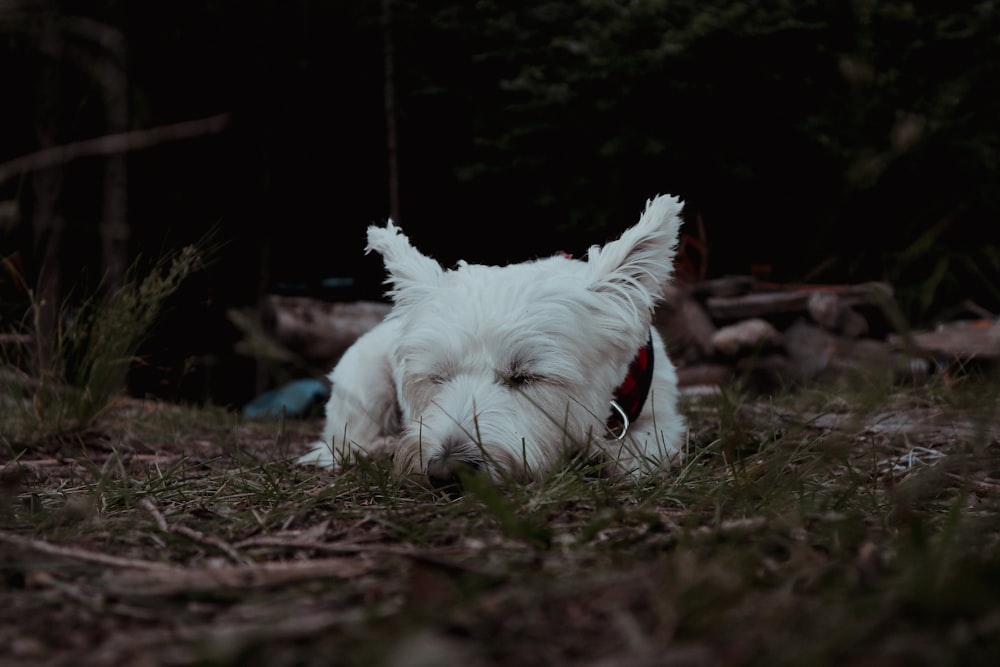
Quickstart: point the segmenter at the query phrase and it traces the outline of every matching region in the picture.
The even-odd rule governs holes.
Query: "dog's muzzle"
[[[446,453],[429,457],[426,472],[428,481],[433,488],[444,492],[451,497],[456,497],[461,495],[463,489],[462,480],[463,475],[473,474],[480,471],[482,467],[478,462],[453,456]]]

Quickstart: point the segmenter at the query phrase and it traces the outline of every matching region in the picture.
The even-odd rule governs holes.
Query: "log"
[[[719,363],[704,362],[677,368],[679,386],[685,388],[697,386],[706,386],[725,385],[731,382],[733,375],[732,365]]]
[[[771,291],[763,291],[732,297],[709,297],[706,301],[707,310],[713,318],[725,320],[740,319],[787,313],[807,312],[810,299],[814,294],[823,292],[835,294],[843,305],[850,307],[862,305],[880,305],[892,299],[893,295],[892,289],[888,284],[879,282],[870,282],[857,285],[839,285],[829,286],[809,285],[791,286],[787,288]]]
[[[913,350],[934,356],[952,359],[968,359],[975,358],[1000,359],[1000,321],[986,320],[967,320],[942,325],[933,331],[920,331],[902,335],[894,334],[889,336],[889,342],[900,349]]]
[[[276,295],[272,294],[264,297],[265,320],[270,333],[285,347],[294,351],[306,361],[323,366],[330,366],[359,338],[380,323],[391,310],[390,304],[368,301],[346,302],[333,303],[306,297]]]
[[[717,329],[701,304],[692,297],[689,290],[681,289],[671,286],[664,290],[664,300],[656,311],[656,325],[663,335],[671,358],[675,363],[682,365],[711,357],[714,352],[711,339]]]
[[[846,304],[835,292],[813,292],[807,302],[807,308],[812,320],[829,331],[842,334],[850,338],[857,338],[868,333],[868,324],[866,319]]]
[[[733,357],[742,352],[753,351],[782,345],[782,335],[776,328],[766,321],[758,318],[751,318],[720,328],[713,334],[711,339],[714,349],[729,357]]]
[[[799,380],[806,381],[842,377],[851,374],[861,374],[871,377],[885,377],[896,382],[910,382],[922,380],[931,372],[925,360],[914,358],[900,352],[887,342],[867,338],[857,339],[836,335],[820,327],[801,321],[784,330],[785,348]]]
[[[736,276],[726,276],[702,281],[692,286],[695,294],[698,298],[724,297],[734,297],[752,292],[757,281],[750,275],[738,275]]]

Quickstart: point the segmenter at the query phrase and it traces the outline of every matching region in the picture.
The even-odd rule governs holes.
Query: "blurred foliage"
[[[198,246],[187,246],[175,254],[155,260],[144,275],[140,261],[130,268],[124,285],[117,289],[86,296],[75,310],[61,306],[58,329],[53,336],[43,336],[40,322],[45,304],[32,292],[23,336],[16,345],[5,345],[0,351],[0,446],[9,447],[38,444],[48,439],[76,434],[88,428],[112,406],[123,392],[130,367],[137,362],[137,354],[165,305],[190,275],[202,269],[216,250],[209,237]],[[0,318],[0,324],[7,328],[11,323]]]
[[[897,284],[909,313],[917,319],[976,290],[994,305],[1000,298],[995,284],[1000,265],[996,234],[1000,98],[997,5],[987,2],[962,6],[925,2],[687,2],[680,0],[589,0],[578,2],[499,3],[411,3],[399,29],[415,54],[418,43],[447,43],[444,54],[408,64],[411,95],[440,98],[434,109],[458,106],[470,125],[471,147],[454,171],[460,182],[489,193],[509,188],[554,219],[576,226],[618,227],[620,215],[654,191],[677,190],[705,217],[713,258],[724,270],[745,270],[750,262],[768,263],[782,279],[847,280],[882,277]],[[434,58],[456,58],[470,67],[461,78]]]
[[[391,1],[388,21],[383,2],[303,0],[297,3],[216,1],[157,10],[105,0],[88,4],[53,1],[66,17],[83,14],[119,29],[126,39],[132,125],[138,128],[232,110],[235,119],[232,137],[203,149],[196,161],[184,150],[137,153],[130,162],[130,204],[138,243],[159,244],[168,225],[179,239],[199,236],[182,228],[225,217],[230,235],[267,247],[275,276],[296,279],[309,270],[364,273],[377,294],[380,268],[359,258],[364,226],[388,214],[383,94],[383,28],[387,26],[394,46],[403,220],[424,247],[447,263],[464,256],[487,262],[516,261],[560,248],[577,253],[633,222],[646,198],[660,191],[680,194],[708,231],[708,275],[747,271],[751,264],[769,265],[775,280],[891,280],[914,324],[947,315],[967,297],[996,312],[1000,306],[997,218],[1000,213],[1000,48],[997,3],[667,0]],[[40,61],[32,49],[32,14],[0,14],[0,73],[11,83],[0,136],[4,160],[29,149],[32,76]],[[100,133],[99,96],[78,63],[66,66],[63,120],[66,140]],[[66,181],[68,218],[94,216],[93,196],[72,189],[93,180],[94,169]],[[16,183],[0,184],[0,199],[26,191]],[[476,254],[468,251],[470,234],[480,239]]]

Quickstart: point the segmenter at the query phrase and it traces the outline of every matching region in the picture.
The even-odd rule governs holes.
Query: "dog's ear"
[[[662,288],[670,278],[681,222],[682,201],[675,197],[665,194],[648,201],[646,208],[637,224],[624,232],[620,238],[601,247],[594,246],[589,249],[588,258],[592,291],[605,294],[618,301],[643,321],[648,321],[648,314],[662,294]]]
[[[382,256],[388,275],[386,281],[391,287],[389,293],[397,305],[418,300],[431,289],[439,285],[444,272],[440,264],[433,259],[424,255],[413,246],[405,234],[390,219],[384,228],[373,226],[368,227],[366,254],[374,250]]]

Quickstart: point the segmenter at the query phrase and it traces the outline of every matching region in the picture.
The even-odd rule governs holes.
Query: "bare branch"
[[[231,114],[223,113],[201,119],[151,128],[104,136],[49,148],[0,164],[0,184],[22,174],[64,164],[82,157],[107,155],[144,149],[163,143],[219,133],[227,128],[231,120]]]

